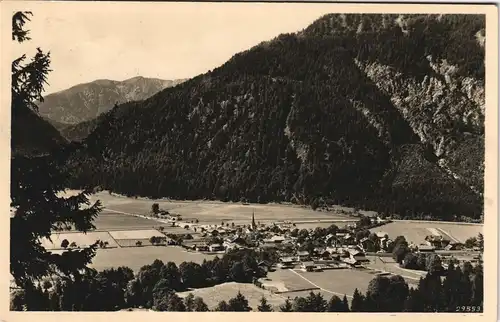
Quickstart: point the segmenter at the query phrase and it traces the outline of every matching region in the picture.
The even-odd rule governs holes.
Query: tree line
[[[161,311],[210,311],[202,298],[191,294],[182,299],[176,293],[188,285],[194,288],[206,286],[197,276],[193,263],[183,263],[177,268],[174,263],[164,264],[156,259],[152,264],[142,267],[135,276],[132,270],[126,267],[104,270],[100,272],[90,269],[76,279],[58,278],[52,281],[47,280],[37,285],[32,284],[19,291],[14,291],[11,297],[11,310],[46,311],[110,311],[141,307]],[[346,295],[341,299],[337,296],[333,296],[328,300],[320,293],[311,292],[307,297],[288,298],[280,307],[272,307],[263,295],[257,308],[251,308],[243,294],[239,293],[233,298],[219,302],[212,311],[249,311],[253,309],[262,312],[274,311],[289,312],[454,312],[466,310],[470,312],[483,312],[483,268],[481,264],[473,268],[467,266],[463,268],[451,262],[444,274],[429,272],[425,277],[420,279],[416,288],[410,287],[401,276],[378,276],[370,281],[364,294],[355,288],[350,305]],[[239,279],[238,282],[252,282]]]

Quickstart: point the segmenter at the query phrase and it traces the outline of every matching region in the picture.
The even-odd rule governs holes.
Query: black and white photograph
[[[4,223],[10,249],[5,248],[5,285],[9,284],[9,311],[121,312],[126,319],[130,312],[317,312],[341,314],[364,313],[456,313],[448,318],[472,317],[471,322],[497,313],[497,210],[498,8],[494,5],[371,5],[322,3],[88,2],[2,1],[2,111],[4,118],[1,136],[5,158],[5,207],[10,194],[10,223]]]

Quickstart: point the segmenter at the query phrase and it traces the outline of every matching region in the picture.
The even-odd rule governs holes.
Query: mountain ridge
[[[123,81],[119,81],[106,79],[100,79],[90,82],[75,85],[67,89],[52,93],[44,97],[44,102],[39,103],[39,114],[46,119],[59,123],[72,125],[93,119],[97,117],[101,114],[110,110],[115,104],[144,99],[168,87],[175,86],[185,81],[187,79],[166,80],[136,76]]]

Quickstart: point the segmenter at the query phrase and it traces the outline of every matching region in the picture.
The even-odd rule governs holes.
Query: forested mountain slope
[[[104,80],[98,80],[88,83],[80,84],[59,92],[47,95],[42,103],[39,104],[39,111],[42,116],[59,123],[74,124],[80,123],[95,118],[101,114],[108,111],[117,103],[124,103],[130,101],[142,100],[155,94],[161,90],[181,83],[186,80],[165,80],[153,78],[148,78],[139,76],[124,81]]]
[[[413,217],[429,216],[451,220],[459,216],[480,217],[482,210],[484,139],[484,17],[468,15],[335,15],[324,16],[299,33],[283,35],[236,55],[223,66],[175,87],[164,90],[148,99],[115,109],[103,115],[81,149],[71,157],[69,164],[75,177],[74,186],[97,185],[123,194],[182,198],[217,198],[225,200],[276,201],[284,200],[316,205],[322,202],[349,205]]]
[[[86,139],[89,134],[92,133],[99,123],[104,119],[105,119],[107,114],[112,113],[114,108],[125,108],[128,106],[136,106],[140,105],[140,101],[132,101],[119,105],[108,111],[101,114],[97,117],[77,124],[70,124],[64,127],[58,129],[63,137],[71,142],[75,142],[78,143]]]
[[[66,139],[61,136],[57,129],[35,112],[24,106],[20,105],[12,109],[11,120],[11,155],[18,155],[33,156],[46,154],[56,150],[68,143]]]

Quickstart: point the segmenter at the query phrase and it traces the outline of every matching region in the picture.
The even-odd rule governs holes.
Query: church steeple
[[[255,230],[257,226],[255,222],[254,210],[252,213],[252,230]]]

